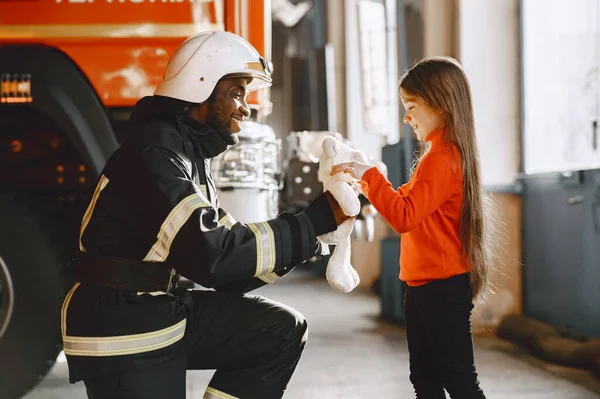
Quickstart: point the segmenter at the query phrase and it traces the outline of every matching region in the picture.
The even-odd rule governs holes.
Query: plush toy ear
[[[322,145],[323,151],[328,158],[333,158],[336,156],[338,149],[339,141],[332,136],[327,136],[322,140]]]
[[[357,150],[356,149],[352,155],[353,160],[364,164],[368,163],[368,160],[366,156],[363,152]]]

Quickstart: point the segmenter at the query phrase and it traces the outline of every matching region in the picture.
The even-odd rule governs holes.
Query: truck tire
[[[14,196],[0,193],[0,398],[19,399],[35,386],[50,370],[62,348],[60,324],[60,313],[62,301],[66,292],[68,280],[65,276],[68,264],[64,256],[59,255],[65,251],[51,240],[43,224],[28,207],[18,202]]]

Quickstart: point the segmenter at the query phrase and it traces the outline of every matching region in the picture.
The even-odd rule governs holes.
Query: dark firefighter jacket
[[[284,214],[275,219],[259,223],[239,223],[220,207],[209,166],[210,159],[227,149],[227,145],[213,129],[184,115],[185,102],[154,95],[138,101],[131,118],[132,134],[110,158],[103,170],[81,224],[79,250],[89,256],[99,255],[128,260],[158,263],[207,288],[227,291],[246,292],[277,280],[299,264],[313,256],[318,249],[316,236],[336,229],[335,219],[326,198],[321,194],[305,212],[296,215]],[[77,282],[66,296],[61,313],[64,350],[68,358],[71,382],[78,381],[91,374],[125,371],[162,361],[171,356],[185,333],[187,312],[184,299],[161,292],[144,293]]]

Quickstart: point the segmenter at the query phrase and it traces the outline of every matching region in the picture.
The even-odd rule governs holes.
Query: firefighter
[[[186,398],[186,370],[216,369],[203,398],[281,398],[300,358],[306,341],[307,322],[296,309],[247,292],[276,281],[319,251],[316,236],[336,229],[347,218],[329,192],[317,197],[302,214],[286,214],[262,223],[238,223],[220,205],[209,169],[210,159],[236,143],[241,122],[251,115],[245,98],[250,91],[271,85],[271,67],[247,41],[231,33],[217,31],[198,34],[186,40],[169,60],[163,80],[152,95],[137,102],[130,119],[131,134],[105,165],[81,224],[78,253],[74,260],[76,282],[66,296],[61,313],[63,344],[68,363],[70,382],[84,381],[89,399],[143,398],[147,399]],[[208,289],[187,291],[176,284],[180,275]]]

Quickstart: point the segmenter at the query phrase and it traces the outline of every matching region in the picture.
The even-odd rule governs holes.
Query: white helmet
[[[272,67],[256,50],[253,46],[241,37],[232,33],[224,31],[210,31],[200,33],[190,37],[180,45],[169,61],[163,80],[156,89],[154,94],[174,98],[193,103],[201,103],[207,100],[213,91],[219,80],[226,76],[231,77],[249,77],[253,78],[248,87],[248,91],[270,86],[272,82],[271,76]]]

